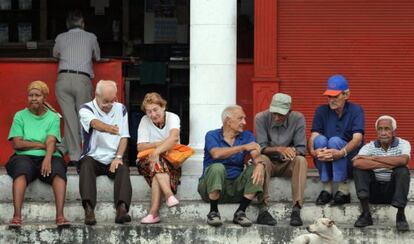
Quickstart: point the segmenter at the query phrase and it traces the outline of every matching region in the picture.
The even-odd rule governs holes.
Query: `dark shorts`
[[[51,164],[51,174],[45,178],[41,174],[42,160],[43,162],[44,157],[40,156],[12,155],[6,166],[7,172],[14,180],[18,177],[22,175],[26,175],[27,185],[37,179],[40,179],[41,181],[51,185],[55,176],[57,175],[61,177],[65,182],[67,181],[66,174],[66,167],[63,158],[59,157],[52,157]]]

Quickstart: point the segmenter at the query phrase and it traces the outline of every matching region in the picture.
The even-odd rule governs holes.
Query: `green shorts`
[[[199,180],[198,191],[201,197],[205,201],[209,202],[209,193],[216,191],[220,191],[219,203],[237,203],[241,201],[244,195],[249,194],[256,193],[256,194],[260,193],[264,190],[261,185],[253,184],[251,177],[254,169],[254,165],[250,165],[245,168],[239,176],[239,177],[234,180],[230,180],[226,179],[226,173],[224,165],[220,163],[215,163],[206,168],[204,176]]]

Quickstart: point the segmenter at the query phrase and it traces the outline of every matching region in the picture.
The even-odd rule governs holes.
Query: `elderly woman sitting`
[[[21,213],[24,196],[27,185],[38,178],[45,183],[52,185],[55,198],[56,212],[56,224],[60,227],[71,225],[69,221],[65,219],[63,210],[66,190],[66,170],[64,162],[61,156],[56,150],[56,141],[61,141],[60,128],[60,119],[57,113],[46,103],[46,99],[49,93],[49,89],[45,83],[41,81],[33,81],[28,88],[28,103],[27,108],[17,112],[14,117],[8,138],[12,143],[13,148],[15,152],[9,160],[6,166],[7,172],[13,179],[13,194],[14,214],[9,227],[12,228],[20,228],[22,223],[22,217]]]
[[[171,149],[180,142],[180,119],[176,114],[166,111],[166,106],[167,102],[157,93],[148,93],[144,98],[141,108],[146,114],[141,120],[138,130],[138,135],[137,148],[138,152],[152,148],[156,149],[151,154],[138,162],[138,169],[151,187],[151,206],[148,215],[140,221],[144,224],[152,224],[160,221],[159,211],[162,195],[166,200],[167,207],[172,207],[178,204],[178,200],[174,197],[181,174],[181,168],[176,168],[169,163],[166,159],[159,155]]]

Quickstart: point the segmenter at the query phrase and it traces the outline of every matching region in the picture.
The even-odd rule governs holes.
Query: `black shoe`
[[[398,214],[397,212],[396,219],[396,227],[398,231],[402,232],[409,231],[409,226],[405,216],[405,214]]]
[[[300,211],[292,211],[291,215],[290,224],[292,226],[302,226],[303,224],[300,214]]]
[[[257,220],[257,224],[266,225],[268,225],[273,226],[277,224],[277,222],[267,210],[264,210],[259,213]]]
[[[322,191],[321,191],[316,201],[316,205],[322,205],[326,204],[330,202],[332,198],[332,194],[331,194],[328,192],[324,190]]]
[[[350,203],[350,194],[344,194],[343,192],[339,191],[337,191],[333,199],[334,202],[332,203],[335,205],[339,205],[347,203]]]
[[[207,223],[212,226],[216,227],[222,225],[222,221],[220,215],[220,213],[218,212],[213,211],[211,212],[207,215]]]
[[[370,212],[362,212],[360,216],[359,216],[357,220],[354,224],[354,227],[364,227],[368,226],[373,225],[372,217],[371,216]]]
[[[96,221],[94,211],[92,207],[87,203],[86,203],[84,207],[85,212],[85,216],[84,223],[87,225],[95,225],[96,223]]]
[[[120,203],[117,208],[116,213],[115,223],[122,224],[127,222],[131,222],[131,218],[129,214],[128,216],[128,212],[125,203]]]

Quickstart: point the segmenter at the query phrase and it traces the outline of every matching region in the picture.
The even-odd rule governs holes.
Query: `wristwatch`
[[[121,159],[124,157],[122,155],[116,155],[116,157],[114,158]]]

